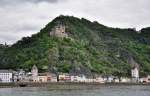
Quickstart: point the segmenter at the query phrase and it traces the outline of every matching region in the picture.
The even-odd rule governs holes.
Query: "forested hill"
[[[81,19],[69,16],[58,16],[53,21],[48,24],[36,34],[35,34],[30,37],[25,37],[20,40],[14,44],[10,47],[4,47],[0,46],[0,68],[2,69],[6,68],[11,69],[23,68],[29,71],[35,63],[41,71],[61,72],[65,72],[75,74],[80,74],[80,73],[88,75],[95,73],[107,75],[122,75],[126,76],[130,75],[131,65],[132,62],[129,61],[132,60],[140,65],[140,74],[143,75],[150,73],[150,28],[145,28],[138,32],[133,29],[125,29],[113,28],[105,26],[96,22],[92,22],[87,20],[83,18]],[[55,36],[50,36],[50,32],[57,26],[58,22],[62,22],[65,27],[65,32],[68,36],[63,38]]]

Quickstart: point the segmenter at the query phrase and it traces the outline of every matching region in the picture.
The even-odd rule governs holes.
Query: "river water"
[[[0,88],[0,96],[150,96],[150,86],[141,86],[136,85],[132,86],[101,86],[98,88],[94,88],[94,85],[93,88],[77,89],[72,90],[66,89],[60,89],[54,90],[56,89],[50,89],[45,87],[45,88],[43,87],[39,88],[34,87],[16,88]]]

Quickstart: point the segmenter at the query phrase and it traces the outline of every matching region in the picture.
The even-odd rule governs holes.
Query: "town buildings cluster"
[[[97,77],[91,78],[87,78],[84,74],[76,75],[71,75],[67,73],[54,74],[49,72],[41,73],[38,72],[38,67],[37,69],[36,65],[33,66],[31,72],[26,72],[22,69],[18,70],[19,71],[5,70],[0,70],[0,83],[4,83],[19,82],[31,82],[40,83],[44,82],[42,83],[51,82],[83,82],[88,83],[92,82],[103,83],[108,83],[106,82],[112,83],[110,82],[117,83],[131,83],[135,82],[133,83],[144,82],[148,82],[149,84],[150,80],[150,76],[148,76],[144,78],[139,78],[139,67],[136,62],[136,64],[132,67],[131,72],[131,76],[132,74],[131,78],[124,77],[118,78],[115,76],[106,76],[108,77],[99,75],[95,76]]]
[[[19,71],[5,70],[0,70],[0,81],[1,83],[18,82],[88,82],[86,83],[91,82],[103,83],[107,82],[112,83],[110,82],[119,83],[131,83],[146,82],[150,83],[150,76],[144,77],[145,78],[140,78],[139,73],[140,67],[139,69],[139,64],[134,60],[132,56],[130,56],[128,62],[130,65],[131,63],[131,75],[129,79],[129,77],[125,77],[109,76],[104,76],[100,75],[89,77],[88,77],[85,75],[84,74],[72,75],[68,73],[60,73],[56,74],[48,72],[43,73],[39,73],[36,65],[33,66],[31,72],[26,72],[22,69],[18,70]],[[50,35],[51,36],[64,37],[68,37],[67,33],[66,32],[66,26],[60,22],[57,22],[57,25],[51,30]]]

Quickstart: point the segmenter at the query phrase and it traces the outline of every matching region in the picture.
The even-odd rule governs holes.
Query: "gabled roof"
[[[136,68],[139,69],[139,64],[132,58],[134,57],[129,57],[128,63],[131,64],[131,68],[134,69]]]
[[[136,62],[132,67],[132,69],[136,69],[135,68],[139,69],[139,66]]]

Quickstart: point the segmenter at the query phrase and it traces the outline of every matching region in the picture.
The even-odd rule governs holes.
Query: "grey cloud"
[[[10,32],[2,32],[1,30],[0,37],[0,44],[4,44],[6,42],[10,44],[15,43],[12,41],[16,41],[19,35],[13,34]],[[10,36],[10,34],[11,34],[11,35]]]
[[[47,2],[54,3],[59,1],[57,0],[23,0],[26,2],[32,2],[36,3],[43,2]]]
[[[39,30],[42,28],[49,22],[57,16],[61,14],[66,15],[73,15],[77,17],[83,17],[88,19],[92,21],[97,21],[107,26],[114,27],[122,27],[120,28],[135,27],[139,29],[143,27],[145,27],[150,26],[150,18],[149,20],[150,12],[150,8],[149,3],[150,5],[150,0],[0,0],[0,43],[2,43],[7,42],[11,44],[15,42],[21,38],[26,36],[30,36],[35,33],[40,31]]]
[[[43,2],[52,3],[56,3],[60,0],[0,0],[0,5],[4,6],[7,5],[14,5],[18,4],[31,3],[39,3]]]

